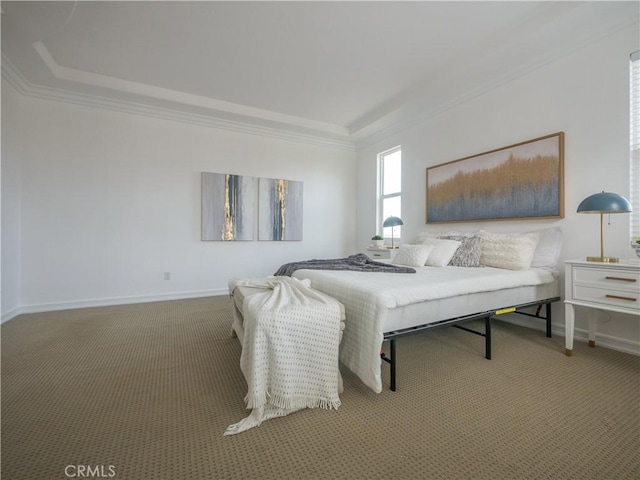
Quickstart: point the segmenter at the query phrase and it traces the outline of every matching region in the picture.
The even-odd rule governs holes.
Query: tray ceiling
[[[251,2],[172,2],[140,1],[20,2],[2,1],[2,47],[3,75],[18,84],[23,93],[104,105],[151,114],[160,112],[193,121],[298,135],[344,145],[357,143],[470,98],[638,21],[639,2]]]

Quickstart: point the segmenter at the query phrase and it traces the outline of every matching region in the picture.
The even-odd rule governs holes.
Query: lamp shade
[[[627,213],[633,211],[629,200],[618,194],[605,191],[591,195],[583,200],[579,205],[577,209],[577,213]]]
[[[403,225],[403,222],[399,217],[395,216],[391,216],[387,218],[386,218],[383,223],[383,227],[393,227]]]

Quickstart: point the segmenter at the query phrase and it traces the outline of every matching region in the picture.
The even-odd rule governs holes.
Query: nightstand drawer
[[[381,260],[390,259],[391,257],[391,251],[388,249],[379,249],[367,248],[366,253],[368,256],[375,260]]]
[[[614,269],[598,268],[587,268],[573,267],[573,279],[574,285],[587,285],[605,289],[612,288],[618,290],[627,290],[633,292],[640,292],[640,273],[631,271],[623,271]]]
[[[640,293],[637,289],[633,290],[624,290],[609,288],[585,286],[586,285],[574,285],[573,298],[575,300],[612,306],[635,309],[640,311]]]

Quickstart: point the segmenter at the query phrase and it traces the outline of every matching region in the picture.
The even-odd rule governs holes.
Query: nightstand
[[[636,315],[640,315],[640,264],[623,261],[616,263],[604,263],[579,260],[565,261],[565,354],[571,356],[573,352],[573,342],[575,318],[575,306],[589,307],[588,328],[589,346],[595,347],[596,325],[596,310],[603,310]]]
[[[379,248],[379,247],[370,246],[366,248],[366,255],[374,260],[387,263],[391,263],[392,260],[398,250],[383,247]]]

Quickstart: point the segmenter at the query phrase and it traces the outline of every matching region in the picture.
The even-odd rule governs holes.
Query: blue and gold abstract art
[[[201,195],[202,199],[201,216],[201,240],[206,241],[217,241],[254,240],[255,209],[256,199],[256,177],[227,174],[201,172]]]
[[[259,206],[258,239],[271,241],[302,240],[303,188],[303,182],[281,179],[259,178]]]

